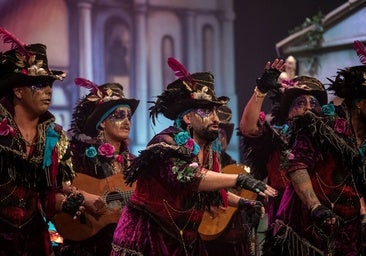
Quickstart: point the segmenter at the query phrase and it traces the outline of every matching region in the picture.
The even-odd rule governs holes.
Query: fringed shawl
[[[0,184],[11,182],[17,185],[39,192],[61,190],[63,181],[72,179],[73,175],[72,169],[71,156],[68,146],[68,141],[67,137],[59,125],[55,125],[53,129],[59,134],[59,139],[53,151],[52,159],[58,161],[52,163],[58,165],[57,173],[52,173],[52,165],[44,168],[42,168],[46,137],[46,132],[49,127],[54,121],[54,117],[51,113],[47,112],[40,117],[38,128],[38,137],[34,146],[34,150],[30,156],[25,155],[25,143],[14,121],[13,116],[14,110],[9,100],[5,98],[0,102],[0,118],[2,121],[5,117],[8,121],[8,124],[16,131],[14,136],[10,134],[4,135],[0,135]]]
[[[354,170],[360,169],[360,158],[357,149],[355,138],[352,133],[350,121],[343,109],[339,107],[336,112],[338,117],[347,120],[347,126],[343,132],[336,132],[334,129],[337,117],[333,116],[326,116],[320,117],[311,112],[309,112],[302,116],[295,117],[290,123],[291,131],[289,139],[289,145],[292,145],[296,139],[300,134],[307,133],[313,142],[315,147],[319,148],[321,152],[327,152],[331,151],[342,163]]]
[[[181,145],[177,145],[173,139],[174,135],[182,131],[182,130],[175,127],[169,127],[154,137],[148,144],[146,149],[139,152],[139,156],[132,160],[131,164],[124,172],[126,183],[130,185],[137,180],[140,176],[147,172],[156,171],[160,171],[160,176],[167,175],[163,173],[171,170],[167,170],[173,167],[175,162],[186,162],[183,166],[189,166],[191,163],[198,162],[197,156],[193,154],[193,150]],[[195,191],[194,200],[198,202],[197,207],[202,209],[205,208],[209,209],[211,205],[219,206],[225,204],[225,200],[220,191],[210,191],[206,192],[200,191]],[[219,163],[219,157],[218,152],[213,152],[213,161]],[[200,177],[200,168],[195,168],[193,175]],[[219,166],[211,163],[218,172],[219,170]],[[153,168],[158,168],[161,170],[156,170]],[[174,178],[178,180],[178,175]],[[212,150],[211,148],[207,150]]]
[[[250,167],[251,172],[256,179],[262,180],[267,177],[268,173],[266,165],[272,152],[277,151],[282,151],[287,149],[286,138],[282,135],[275,129],[267,123],[264,123],[262,127],[262,134],[259,136],[246,136],[239,132],[238,134],[240,137],[240,149],[243,159],[243,163]]]

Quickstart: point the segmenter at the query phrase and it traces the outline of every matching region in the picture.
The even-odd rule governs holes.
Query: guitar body
[[[79,241],[87,239],[93,236],[108,224],[117,223],[120,217],[123,207],[133,191],[134,187],[131,187],[125,184],[122,174],[116,174],[103,179],[98,179],[82,173],[78,173],[73,182],[73,185],[84,191],[101,196],[105,200],[106,207],[101,215],[96,215],[86,212],[75,221],[71,215],[62,212],[56,214],[52,221],[63,238],[75,241]]]
[[[220,236],[230,222],[232,217],[238,208],[229,206],[225,208],[216,208],[211,212],[205,211],[202,220],[198,229],[200,235],[203,240],[211,240],[215,239]],[[247,174],[246,166],[241,164],[231,164],[226,166],[222,169],[222,173],[235,174],[244,173],[242,174]],[[242,190],[235,193],[241,197],[252,200],[256,199],[257,194],[248,190]]]

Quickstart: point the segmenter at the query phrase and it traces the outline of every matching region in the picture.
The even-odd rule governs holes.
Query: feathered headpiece
[[[11,90],[13,87],[26,86],[37,84],[51,85],[56,80],[61,80],[66,76],[65,72],[61,71],[49,70],[46,52],[46,46],[42,44],[33,44],[27,45],[20,40],[5,29],[0,27],[0,37],[4,44],[10,44],[10,50],[0,54],[0,96],[2,96]]]
[[[273,118],[271,122],[273,124],[280,125],[284,124],[288,117],[288,114],[293,100],[302,95],[311,95],[315,97],[318,101],[321,106],[327,104],[327,94],[324,85],[317,79],[313,77],[307,76],[297,76],[289,83],[287,88],[283,89],[278,88],[271,91],[270,99],[272,103],[272,113]]]
[[[333,91],[335,95],[346,100],[353,101],[359,99],[366,99],[366,49],[362,42],[355,40],[353,46],[358,56],[360,61],[363,65],[354,66],[339,70],[334,80],[327,78],[331,83],[328,89],[329,91]]]
[[[164,115],[167,119],[176,120],[180,114],[190,109],[201,108],[206,108],[214,105],[221,106],[229,101],[229,97],[216,97],[214,89],[214,78],[212,74],[208,72],[203,72],[190,74],[184,66],[180,62],[173,58],[168,58],[168,64],[178,78],[180,78],[168,85],[161,95],[157,96],[157,100],[154,102],[149,102],[155,104],[149,108],[150,112],[150,117],[155,125],[155,120],[160,113]]]
[[[7,43],[11,44],[11,45],[10,49],[14,50],[18,52],[24,56],[28,59],[32,56],[25,47],[26,47],[26,44],[21,41],[5,29],[0,27],[0,36],[3,40],[3,43]]]
[[[129,105],[131,112],[133,115],[139,103],[139,100],[126,98],[123,92],[123,87],[118,83],[107,83],[100,86],[91,81],[84,78],[76,78],[74,81],[76,85],[89,89],[90,93],[81,99],[74,109],[70,132],[77,135],[84,134],[90,137],[95,137],[98,133],[98,129],[97,124],[102,121],[101,118],[107,113],[112,111],[122,105]]]

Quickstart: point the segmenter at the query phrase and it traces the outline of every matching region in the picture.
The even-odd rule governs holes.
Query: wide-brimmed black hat
[[[113,112],[114,108],[118,108],[119,106],[128,105],[131,110],[131,115],[133,115],[139,103],[139,100],[131,98],[126,98],[123,91],[123,86],[118,83],[107,83],[99,86],[88,80],[82,78],[78,78],[74,80],[77,85],[86,87],[92,90],[90,93],[82,98],[76,106],[72,116],[73,120],[71,126],[71,132],[79,134],[84,134],[91,137],[97,136],[99,127],[97,127],[107,116]],[[85,86],[87,83],[89,87]]]
[[[156,117],[161,113],[168,119],[175,120],[184,112],[191,109],[206,108],[213,106],[220,106],[228,102],[229,98],[224,96],[220,97],[216,97],[214,87],[214,76],[209,72],[200,72],[191,74],[185,70],[182,64],[173,58],[169,58],[168,63],[175,73],[180,78],[168,85],[161,95],[157,96],[157,100],[153,102],[154,106],[150,107],[150,116],[154,122]],[[174,68],[178,65],[178,69]]]
[[[353,66],[338,70],[335,79],[333,80],[329,78],[328,79],[331,83],[327,90],[333,91],[334,95],[344,99],[352,101],[359,99],[366,99],[366,49],[362,42],[356,40],[354,43],[354,48],[361,61],[362,65]]]
[[[62,71],[50,70],[48,64],[46,49],[46,45],[38,43],[26,45],[10,33],[3,28],[0,28],[0,36],[4,39],[4,43],[10,43],[12,49],[2,53],[0,53],[0,96],[3,96],[11,91],[12,88],[35,85],[36,84],[51,85],[56,80],[61,80],[67,75]]]
[[[234,123],[231,123],[232,113],[231,109],[226,105],[221,105],[217,110],[218,116],[220,121],[219,126],[219,128],[223,129],[225,131],[226,135],[227,144],[229,144],[233,133],[234,127]]]
[[[292,85],[285,89],[281,97],[280,106],[280,111],[283,116],[287,116],[294,99],[302,95],[311,95],[315,97],[318,101],[321,106],[327,104],[327,93],[323,84],[317,79],[313,77],[307,76],[297,76],[292,81]]]

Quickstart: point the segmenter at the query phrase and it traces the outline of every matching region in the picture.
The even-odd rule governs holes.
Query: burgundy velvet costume
[[[92,144],[83,142],[74,138],[70,142],[73,155],[73,162],[74,170],[78,173],[82,173],[99,179],[103,179],[114,174],[113,159],[115,158],[108,158],[99,154],[92,158],[87,157],[85,154],[86,149],[92,146],[96,148],[102,143],[96,143]],[[72,241],[65,238],[61,251],[61,256],[76,256],[81,255],[85,256],[90,255],[108,255],[111,250],[111,243],[113,238],[113,234],[117,224],[112,223],[105,226],[93,236],[85,240],[79,241]],[[130,161],[134,156],[129,153],[126,143],[122,143],[121,147],[118,152],[120,152],[123,157],[123,161],[121,163],[121,167],[120,172],[126,169]],[[126,199],[123,195],[120,203],[122,209],[126,203]],[[126,196],[130,194],[130,191],[123,191],[122,193],[126,192]]]
[[[62,181],[72,179],[71,162],[67,139],[60,126],[54,124],[54,116],[47,112],[40,116],[38,127],[38,137],[31,149],[31,153],[27,157],[25,142],[13,119],[14,111],[9,99],[3,98],[0,103],[0,118],[3,122],[6,118],[9,125],[15,130],[15,134],[5,134],[2,125],[2,135],[0,135],[0,249],[0,255],[50,255],[51,247],[47,224],[43,217],[51,218],[55,212],[55,192],[62,192]],[[50,166],[43,167],[44,159],[49,160]],[[52,140],[58,144],[53,145]]]
[[[222,255],[242,256],[249,255],[250,250],[249,245],[249,235],[251,231],[251,223],[250,221],[254,216],[246,214],[245,210],[237,210],[233,215],[230,221],[224,230],[219,237],[213,240],[204,241],[209,256]],[[223,168],[229,165],[237,163],[229,154],[223,151],[221,155],[221,167]]]
[[[277,210],[286,187],[289,183],[289,181],[286,177],[285,172],[281,166],[281,162],[282,152],[287,148],[285,134],[281,134],[279,130],[274,128],[267,123],[265,123],[259,127],[261,127],[261,133],[257,136],[246,136],[241,134],[241,143],[240,147],[244,159],[244,163],[251,168],[251,174],[257,179],[263,180],[267,178],[267,184],[274,188],[278,191],[278,197],[269,197],[266,205],[265,205],[268,216],[268,221],[269,225],[274,221]]]
[[[279,240],[285,241],[283,248],[285,255],[314,255],[321,255],[321,252],[332,251],[337,255],[358,256],[360,237],[360,196],[357,191],[352,172],[357,168],[357,152],[354,145],[355,141],[347,129],[341,133],[333,131],[334,118],[320,118],[311,114],[300,117],[295,120],[292,128],[291,149],[294,158],[289,160],[288,174],[293,173],[301,169],[306,169],[309,174],[314,191],[321,204],[331,209],[339,218],[339,225],[331,236],[322,230],[310,219],[310,211],[297,195],[292,185],[288,186],[282,199],[278,214],[278,220],[274,227],[275,234]],[[302,252],[297,254],[294,252]]]
[[[201,173],[201,166],[197,166],[198,159],[192,150],[182,145],[176,145],[173,136],[183,130],[171,126],[157,135],[151,140],[146,149],[132,163],[126,174],[126,179],[131,182],[137,180],[135,191],[123,212],[114,234],[112,255],[168,255],[172,256],[191,255],[207,255],[203,244],[197,231],[199,225],[201,221],[204,209],[208,208],[210,204],[218,205],[223,203],[222,192],[198,192],[198,185],[205,175]],[[219,161],[217,153],[209,146],[206,152],[208,156],[203,166],[211,170],[219,171]],[[192,171],[191,176],[187,175],[188,170]],[[178,175],[182,175],[188,179],[185,179]]]

